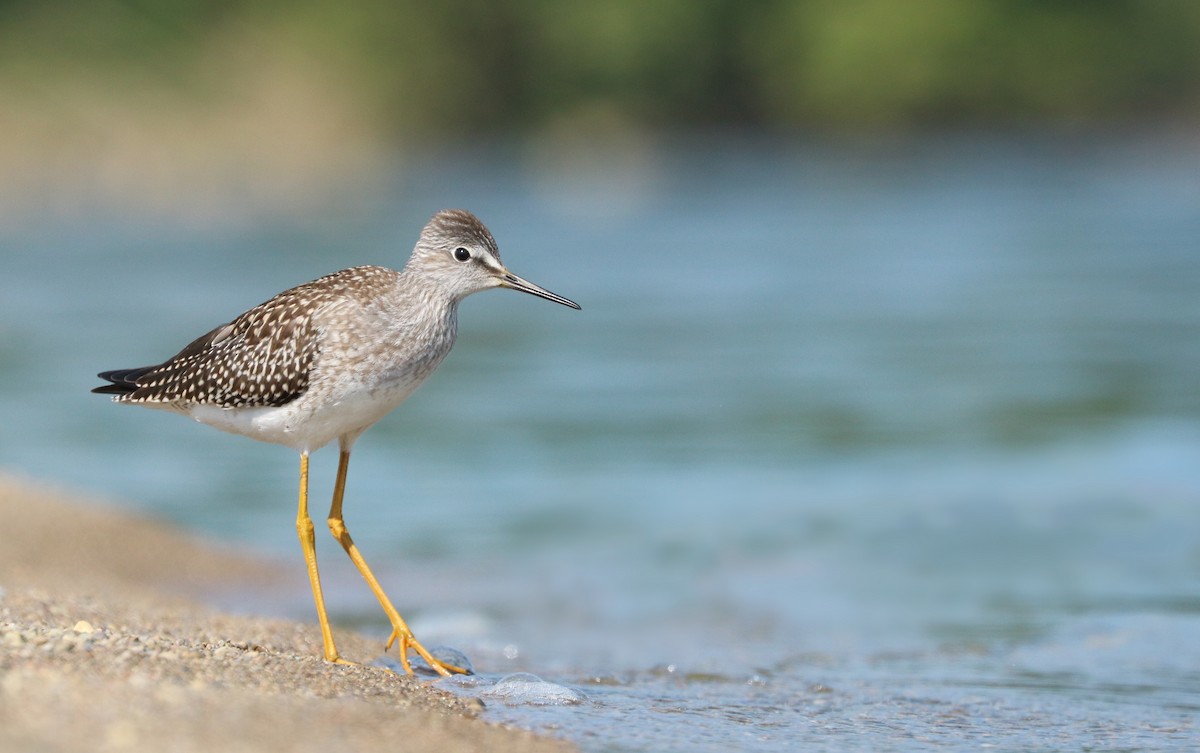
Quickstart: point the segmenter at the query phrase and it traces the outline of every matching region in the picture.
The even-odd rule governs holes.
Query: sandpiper
[[[381,604],[393,628],[384,650],[398,643],[400,665],[411,675],[410,648],[440,674],[465,673],[467,669],[436,660],[415,638],[372,573],[349,534],[343,521],[342,504],[351,448],[359,436],[408,397],[445,359],[456,339],[458,304],[470,294],[498,286],[528,293],[577,309],[581,306],[510,273],[504,266],[492,234],[474,214],[461,210],[443,210],[424,226],[407,265],[400,271],[373,265],[342,270],[283,292],[193,341],[173,357],[155,366],[100,372],[99,377],[109,382],[92,392],[113,395],[113,401],[175,411],[222,430],[290,447],[301,453],[297,526],[321,628],[325,660],[349,664],[337,653],[324,604],[315,551],[314,527],[308,512],[308,455],[336,439],[341,453],[327,524]]]

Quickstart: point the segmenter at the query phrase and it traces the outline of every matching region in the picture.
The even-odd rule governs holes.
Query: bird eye
[[[471,258],[471,254],[469,250],[463,247],[459,247],[454,250],[454,258],[461,262],[467,261]]]

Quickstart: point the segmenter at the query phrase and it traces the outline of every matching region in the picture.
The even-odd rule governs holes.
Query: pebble
[[[470,673],[474,673],[474,668],[468,657],[462,652],[452,647],[439,645],[429,647],[429,651],[434,658],[444,663],[464,668]],[[381,655],[371,662],[372,666],[388,669],[398,674],[405,674],[405,670],[398,661],[387,655]],[[410,657],[410,663],[414,673],[436,677],[439,676],[422,658],[414,653]]]

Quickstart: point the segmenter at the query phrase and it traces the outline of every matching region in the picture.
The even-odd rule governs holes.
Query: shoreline
[[[82,496],[0,472],[0,516],[8,522],[8,534],[0,550],[0,750],[104,750],[253,751],[397,750],[530,752],[574,750],[568,743],[479,720],[482,702],[439,691],[422,681],[370,666],[335,666],[322,660],[320,634],[315,624],[224,614],[204,604],[200,595],[231,579],[268,589],[276,573],[273,565],[218,548],[163,525],[108,508]],[[338,629],[338,641],[348,657],[377,656],[377,640]]]

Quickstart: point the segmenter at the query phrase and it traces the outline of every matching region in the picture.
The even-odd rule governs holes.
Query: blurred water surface
[[[467,149],[408,163],[387,186],[349,195],[301,218],[247,213],[186,222],[113,211],[34,217],[0,230],[0,465],[91,491],[295,565],[294,587],[270,608],[309,620],[311,607],[293,532],[296,456],[163,414],[118,407],[87,393],[98,370],[160,361],[202,332],[289,286],[355,263],[403,264],[422,222],[439,207],[470,207],[490,225],[512,270],[583,304],[581,313],[507,291],[482,294],[463,303],[459,343],[439,374],[356,446],[347,499],[347,522],[399,607],[425,639],[464,648],[484,673],[531,671],[589,694],[583,707],[493,707],[490,715],[576,739],[589,751],[852,749],[997,746],[1008,749],[1192,749],[1200,737],[1200,317],[1200,144],[1166,138],[1090,140],[978,137],[861,148],[715,140],[682,141],[579,164],[507,147]],[[333,607],[343,622],[386,634],[369,592],[332,542],[318,542]],[[314,456],[314,497],[328,496],[337,459],[330,449]]]

